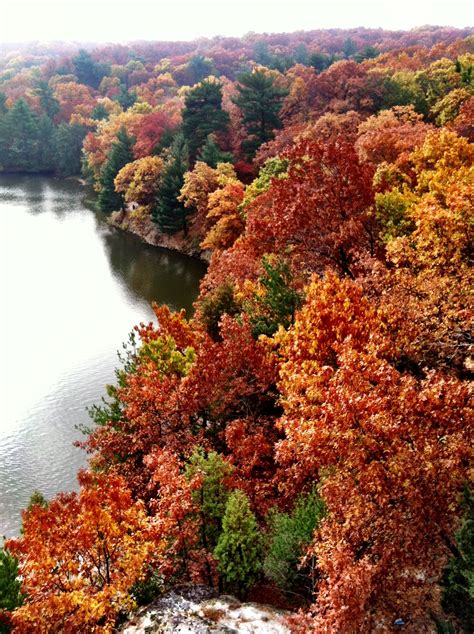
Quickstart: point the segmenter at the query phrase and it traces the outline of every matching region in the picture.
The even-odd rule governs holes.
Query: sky
[[[0,42],[43,41],[122,42],[137,40],[182,40],[219,35],[241,36],[249,32],[288,32],[323,28],[380,27],[387,29],[409,29],[427,24],[459,27],[474,26],[474,0],[351,0],[125,0],[0,0]]]

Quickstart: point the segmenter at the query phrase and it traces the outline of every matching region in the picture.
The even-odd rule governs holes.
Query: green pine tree
[[[73,64],[75,69],[75,73],[80,83],[90,86],[96,90],[99,86],[102,78],[110,72],[110,66],[106,64],[95,62],[89,53],[85,50],[81,49],[76,57],[72,59]]]
[[[188,155],[186,143],[182,134],[179,134],[175,139],[170,152],[170,157],[161,177],[161,183],[157,195],[157,203],[154,211],[152,215],[153,220],[157,223],[161,231],[165,233],[172,234],[182,230],[186,233],[187,229],[186,217],[191,212],[177,199],[184,182],[184,176],[188,167]]]
[[[113,99],[121,105],[123,110],[125,111],[132,107],[136,103],[137,99],[137,95],[136,91],[128,91],[128,90],[125,84],[120,84],[120,93]]]
[[[305,553],[305,549],[313,539],[314,532],[324,514],[324,503],[314,490],[308,495],[299,497],[291,514],[278,512],[274,510],[269,513],[268,520],[269,529],[268,548],[264,563],[264,571],[266,576],[286,592],[296,593],[309,597],[314,589],[315,573],[315,562],[311,559],[307,561],[305,566],[301,568],[300,563]]]
[[[243,598],[248,590],[259,578],[262,566],[262,545],[256,518],[251,510],[248,498],[242,491],[238,490],[229,495],[222,524],[223,529],[214,552],[225,588]]]
[[[188,479],[198,474],[202,476],[202,486],[193,492],[193,499],[199,509],[201,529],[201,537],[202,545],[206,550],[211,551],[215,548],[222,530],[222,522],[229,493],[225,486],[225,479],[230,475],[231,467],[217,452],[206,453],[201,447],[196,447],[190,458],[185,472]]]
[[[465,513],[459,530],[456,535],[456,540],[458,555],[452,558],[444,572],[442,580],[443,593],[442,604],[444,611],[456,617],[462,627],[462,631],[466,634],[474,632],[474,494],[466,489],[464,497],[464,503]]]
[[[222,88],[220,84],[214,81],[204,80],[187,93],[183,113],[182,131],[188,146],[190,159],[194,161],[199,151],[205,143],[209,135],[215,132],[226,132],[229,120],[229,114],[222,109]]]
[[[65,177],[79,175],[81,172],[81,162],[83,141],[87,132],[87,127],[77,123],[70,124],[62,123],[56,129],[54,134],[55,156],[54,160],[56,173],[60,176]]]
[[[264,256],[262,263],[265,272],[259,279],[259,283],[264,287],[265,291],[264,295],[256,294],[244,306],[244,310],[249,314],[254,337],[264,334],[271,337],[281,324],[286,330],[293,323],[295,312],[302,302],[302,295],[292,287],[292,276],[287,262],[281,258],[277,260]]]
[[[2,118],[0,129],[0,164],[4,169],[14,171],[34,172],[38,170],[37,160],[38,148],[38,118],[30,108],[24,99],[18,99],[13,106]]]
[[[264,143],[274,138],[273,131],[282,127],[281,121],[278,114],[284,98],[289,93],[286,89],[275,86],[272,76],[262,70],[241,74],[238,79],[237,89],[239,94],[232,101],[239,107],[243,116],[242,121],[250,138],[243,142],[242,146],[249,156],[253,157],[257,149]]]
[[[207,138],[205,143],[201,150],[200,154],[198,156],[198,160],[203,162],[215,169],[219,163],[232,163],[234,158],[232,154],[233,153],[222,151],[216,142],[214,135],[210,134]]]
[[[55,97],[52,89],[47,82],[43,80],[39,80],[36,85],[34,92],[39,98],[42,112],[46,115],[51,119],[53,119],[60,109],[59,103]]]
[[[38,125],[38,134],[37,155],[36,159],[37,163],[37,171],[46,171],[44,172],[54,171],[56,158],[55,137],[55,127],[51,119],[48,115],[44,114],[39,118]]]
[[[22,604],[21,586],[18,576],[18,563],[17,559],[4,549],[0,549],[0,616],[3,609],[8,613]],[[0,634],[6,634],[11,631],[8,623],[0,617]]]
[[[124,202],[124,198],[122,194],[115,191],[114,180],[120,170],[128,163],[134,160],[132,149],[133,145],[133,139],[129,136],[123,127],[117,135],[117,140],[112,146],[106,163],[102,170],[100,181],[101,189],[98,200],[100,211],[109,212],[122,209]]]

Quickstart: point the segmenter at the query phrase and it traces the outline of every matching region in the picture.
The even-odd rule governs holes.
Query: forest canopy
[[[0,171],[79,176],[96,189],[99,207],[117,224],[143,236],[151,231],[209,262],[192,317],[155,304],[156,324],[138,324],[106,403],[90,408],[94,423],[82,445],[89,454],[89,470],[79,473],[79,491],[33,501],[23,515],[22,535],[7,542],[0,558],[0,631],[111,631],[143,600],[179,583],[205,584],[254,600],[263,599],[293,611],[288,623],[293,632],[472,631],[474,621],[472,577],[473,315],[474,36],[471,30],[425,27],[405,33],[366,29],[315,31],[169,43],[143,43],[76,49],[68,45],[0,48]]]

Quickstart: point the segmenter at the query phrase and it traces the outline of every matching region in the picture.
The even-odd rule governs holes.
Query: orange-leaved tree
[[[81,487],[79,493],[60,494],[45,506],[34,505],[23,514],[23,528],[21,538],[8,541],[8,548],[18,558],[23,592],[26,597],[24,604],[14,612],[12,617],[15,633],[75,632],[112,632],[119,612],[133,608],[134,602],[128,591],[142,578],[147,563],[160,552],[160,539],[152,540],[149,522],[142,503],[134,501],[122,477],[112,474],[99,474],[83,471],[77,476]]]
[[[463,484],[468,478],[473,416],[468,386],[455,378],[432,370],[419,378],[398,370],[398,352],[390,337],[382,311],[372,306],[356,283],[329,273],[324,280],[314,280],[307,290],[307,300],[288,333],[277,335],[282,358],[280,388],[285,412],[280,424],[287,438],[279,444],[278,457],[285,470],[284,484],[289,495],[319,483],[319,490],[327,506],[327,514],[307,554],[318,558],[320,581],[310,616],[295,619],[296,631],[333,632],[388,631],[399,617],[415,631],[425,631],[427,612],[439,608],[438,581],[447,555],[456,551],[454,535],[459,515],[459,499]]]

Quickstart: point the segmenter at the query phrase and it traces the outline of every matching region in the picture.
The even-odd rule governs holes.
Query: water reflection
[[[135,323],[152,319],[151,301],[165,302],[174,308],[191,309],[204,268],[199,262],[143,244],[135,237],[109,227],[101,215],[93,212],[84,202],[85,195],[90,196],[79,183],[42,177],[0,176],[0,326],[2,334],[0,358],[0,534],[12,535],[19,529],[19,510],[25,506],[33,489],[38,488],[48,497],[74,486],[76,470],[84,463],[83,453],[71,445],[79,436],[74,425],[90,423],[84,407],[100,399],[105,384],[114,380],[114,369],[117,364],[116,352]]]

